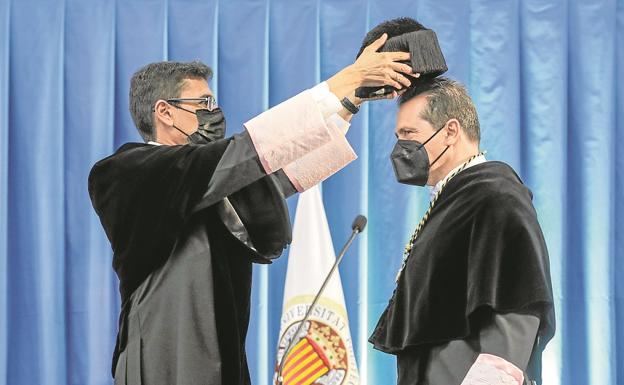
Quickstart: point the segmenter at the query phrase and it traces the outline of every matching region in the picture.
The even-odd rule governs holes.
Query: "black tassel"
[[[448,70],[446,62],[439,45],[437,37],[434,31],[430,30],[422,30],[400,36],[405,37],[408,43],[413,71],[424,75],[439,76]]]

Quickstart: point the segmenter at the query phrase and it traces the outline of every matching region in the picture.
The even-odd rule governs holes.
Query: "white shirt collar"
[[[159,146],[163,145],[163,144],[153,141],[148,141],[147,144]]]
[[[434,198],[437,193],[449,177],[451,175],[460,168],[463,166],[459,165],[448,173],[446,176],[432,187],[430,189],[430,202]],[[484,155],[481,154],[468,163],[465,168],[466,169],[485,162],[487,161]]]

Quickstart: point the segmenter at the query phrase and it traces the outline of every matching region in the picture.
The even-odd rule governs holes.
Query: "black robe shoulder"
[[[290,242],[290,225],[283,192],[279,187],[278,176],[265,174],[246,133],[204,145],[157,146],[140,143],[128,143],[122,146],[112,155],[96,163],[90,173],[88,183],[91,200],[113,249],[113,267],[119,277],[122,300],[125,302],[147,275],[163,264],[171,252],[183,226],[192,216],[220,202],[226,197],[230,198],[256,246],[256,250],[250,250],[250,257],[254,262],[269,263],[270,259],[280,255],[286,244]]]
[[[541,323],[536,347],[539,354],[554,334],[555,323],[548,253],[532,202],[532,195],[511,167],[501,162],[485,162],[465,170],[450,180],[442,192],[427,222],[419,235],[392,297],[369,341],[380,351],[396,354],[408,347],[439,343],[467,337],[471,333],[470,322],[481,311],[512,312],[536,315]]]

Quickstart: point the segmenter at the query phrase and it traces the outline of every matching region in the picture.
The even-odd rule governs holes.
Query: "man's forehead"
[[[422,94],[416,96],[405,102],[400,105],[399,110],[403,110],[406,112],[410,112],[417,115],[421,112],[423,108],[425,108],[428,102],[426,94]]]
[[[213,93],[209,86],[207,81],[204,79],[191,78],[189,79],[185,79],[184,85],[181,91],[180,97],[201,97],[212,96]]]
[[[421,112],[426,104],[426,97],[417,96],[401,104],[398,109],[397,114],[397,127],[400,127],[402,125],[413,125],[422,120],[421,116]]]

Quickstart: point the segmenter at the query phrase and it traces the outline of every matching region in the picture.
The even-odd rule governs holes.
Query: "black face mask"
[[[395,173],[396,178],[399,183],[421,186],[425,186],[429,176],[430,167],[437,162],[448,149],[449,145],[430,165],[427,152],[424,146],[442,130],[443,126],[435,132],[432,136],[423,143],[416,141],[399,139],[396,144],[390,156]]]
[[[221,109],[218,107],[212,110],[204,109],[199,109],[194,112],[178,106],[175,106],[178,108],[188,112],[193,113],[197,116],[198,124],[198,129],[190,135],[174,125],[173,127],[185,135],[186,135],[189,143],[200,144],[205,144],[224,138],[226,127],[226,123],[224,115]]]

